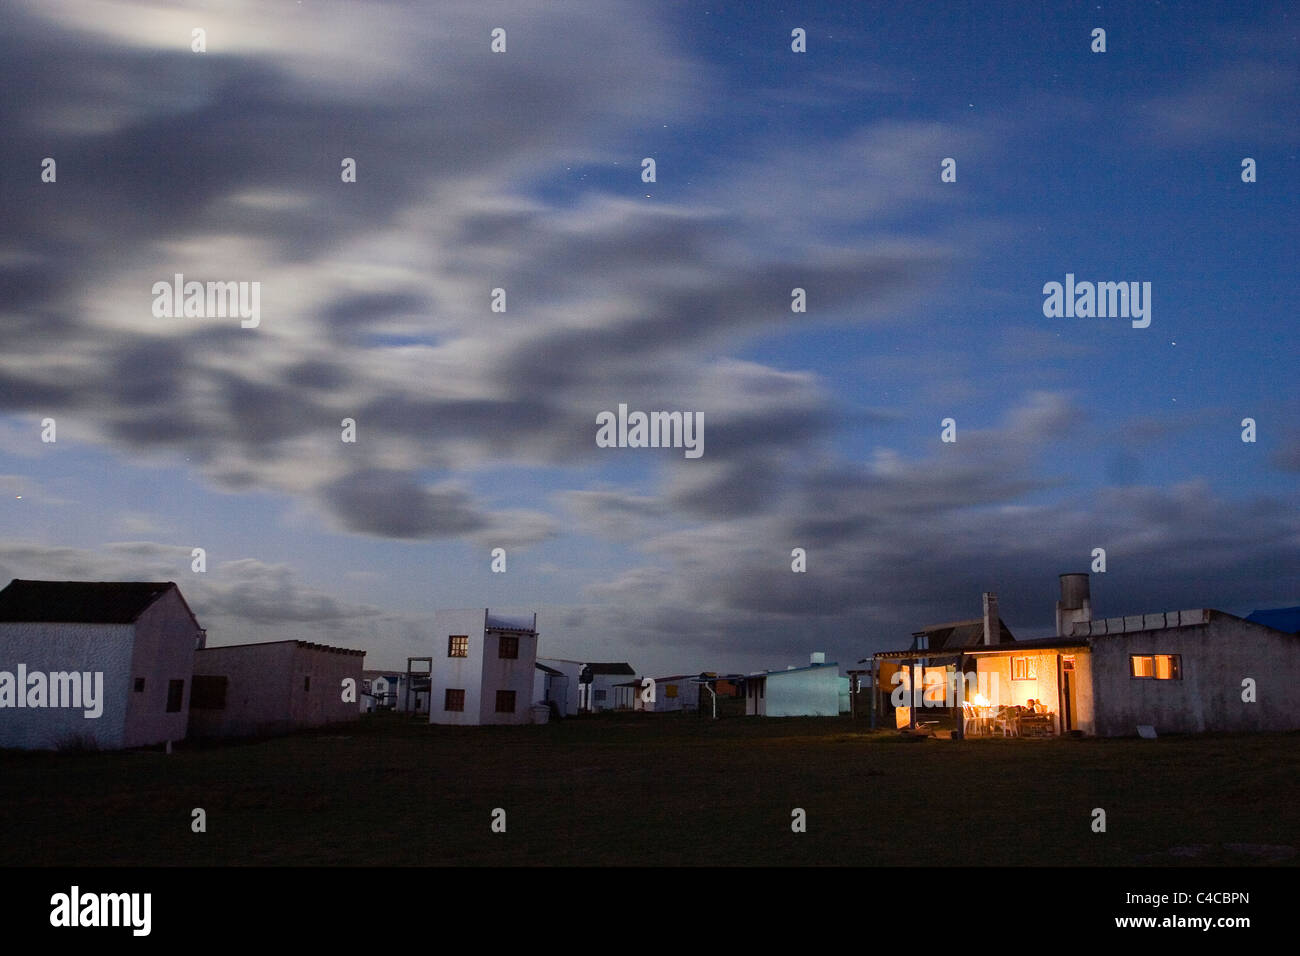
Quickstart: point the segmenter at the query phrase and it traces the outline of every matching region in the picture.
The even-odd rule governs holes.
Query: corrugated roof
[[[168,590],[178,589],[174,582],[108,582],[42,581],[15,579],[0,594],[0,622],[84,623],[131,624]]]
[[[937,650],[948,649],[978,645],[983,646],[983,618],[969,620],[934,625],[924,628],[918,633],[925,634],[929,639],[929,648]],[[999,632],[995,643],[1007,643],[1015,640],[1007,625],[999,618]]]
[[[1300,634],[1300,606],[1295,607],[1259,610],[1253,611],[1245,620],[1291,634]]]

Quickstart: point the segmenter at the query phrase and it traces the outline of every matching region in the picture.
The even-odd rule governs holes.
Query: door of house
[[[1076,721],[1074,686],[1074,668],[1075,660],[1071,657],[1065,657],[1062,662],[1062,709],[1063,731],[1074,730]]]

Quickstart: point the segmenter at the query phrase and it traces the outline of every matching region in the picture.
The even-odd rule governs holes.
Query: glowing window
[[[1011,662],[1012,680],[1036,680],[1038,676],[1037,657],[1023,656],[1021,657],[1012,657]]]
[[[1130,655],[1130,662],[1131,677],[1145,679],[1168,680],[1181,680],[1181,674],[1180,655]]]
[[[678,694],[678,686],[675,684],[667,684],[665,694],[668,699],[677,698]]]
[[[449,636],[448,657],[456,657],[463,658],[468,657],[468,643],[469,639],[467,635],[455,635]]]

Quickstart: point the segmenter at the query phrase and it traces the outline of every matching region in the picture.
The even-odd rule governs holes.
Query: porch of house
[[[946,652],[881,652],[874,656],[877,684],[882,689],[873,703],[887,721],[891,709],[895,728],[944,737],[1053,737],[1068,733],[1092,733],[1091,679],[1089,653],[1084,643],[1057,639],[961,648]],[[913,701],[913,706],[889,706],[891,699]]]

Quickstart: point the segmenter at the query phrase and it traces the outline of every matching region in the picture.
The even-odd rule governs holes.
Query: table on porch
[[[1000,730],[1004,736],[1054,736],[1054,711],[1036,712],[1019,705],[1009,706],[979,706],[967,703],[963,705],[964,718],[963,732],[973,736],[991,735]]]

